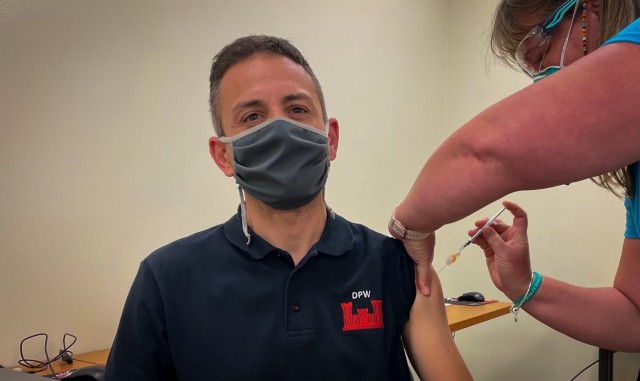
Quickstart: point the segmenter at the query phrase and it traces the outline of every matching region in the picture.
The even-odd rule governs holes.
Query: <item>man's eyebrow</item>
[[[309,94],[302,92],[298,92],[296,93],[290,94],[283,97],[283,102],[286,102],[298,100],[304,100],[313,101],[313,99]]]
[[[251,100],[244,101],[239,103],[233,107],[232,112],[234,113],[240,110],[245,108],[249,108],[261,105],[264,103],[259,99],[249,99]]]

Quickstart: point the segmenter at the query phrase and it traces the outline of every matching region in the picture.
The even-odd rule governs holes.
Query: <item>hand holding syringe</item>
[[[499,211],[484,224],[482,228],[481,228],[472,236],[453,254],[448,256],[445,261],[445,265],[438,271],[438,275],[445,267],[454,263],[461,254],[462,250],[471,244],[475,238],[476,238],[481,234],[484,227],[488,226],[493,224],[498,217],[506,208],[502,207]]]

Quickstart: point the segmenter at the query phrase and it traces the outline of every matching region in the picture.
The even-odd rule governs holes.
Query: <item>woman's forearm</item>
[[[404,200],[400,203],[396,211],[396,217],[409,229],[419,231],[434,231],[444,225],[465,217],[479,209],[511,192],[514,187],[513,176],[507,172],[513,169],[500,164],[502,154],[493,147],[493,142],[489,141],[483,142],[473,129],[463,127],[450,137],[429,157]],[[472,122],[480,123],[477,119]]]
[[[592,345],[608,349],[633,352],[640,352],[640,312],[632,302],[616,288],[588,288],[571,285],[545,276],[540,290],[530,302],[523,307],[525,311],[546,325],[575,339]]]

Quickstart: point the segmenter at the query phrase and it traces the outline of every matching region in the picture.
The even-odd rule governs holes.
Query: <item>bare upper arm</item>
[[[471,376],[453,340],[448,326],[444,302],[444,297],[439,279],[432,266],[431,271],[431,295],[425,296],[418,291],[410,314],[410,318],[403,330],[403,336],[405,347],[415,369],[423,381],[430,380],[472,380]]]
[[[508,174],[509,190],[538,189],[593,177],[623,167],[640,159],[640,108],[638,104],[640,88],[635,79],[640,78],[640,45],[628,43],[616,43],[603,47],[552,75],[515,93],[482,112],[459,130],[461,136],[480,159],[496,165],[496,171]]]

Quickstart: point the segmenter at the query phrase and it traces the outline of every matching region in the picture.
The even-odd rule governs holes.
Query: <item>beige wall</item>
[[[225,220],[236,209],[237,195],[233,181],[221,175],[208,155],[207,140],[211,133],[207,102],[208,71],[213,53],[236,37],[251,33],[275,34],[291,39],[306,55],[324,87],[329,114],[338,118],[341,128],[340,150],[329,179],[327,200],[339,214],[384,232],[389,211],[404,196],[428,154],[454,129],[489,104],[528,84],[525,78],[500,66],[485,65],[486,35],[494,0],[338,1],[112,1],[108,2],[4,0],[0,5],[0,161],[2,180],[0,203],[0,363],[7,365],[17,362],[19,340],[38,331],[51,334],[50,351],[57,352],[64,332],[77,334],[76,353],[110,346],[122,305],[140,260],[154,249],[170,241]],[[617,263],[623,225],[622,203],[588,183],[509,197],[529,208],[535,269],[543,273],[588,286],[610,285]],[[526,379],[569,379],[597,356],[594,348],[572,341],[524,315],[516,325],[508,316],[458,333],[455,339],[477,380],[499,380]],[[447,296],[478,289],[488,297],[503,298],[492,286],[479,253],[471,247],[460,261],[441,275]],[[436,264],[459,245],[474,218],[492,213],[498,206],[493,205],[467,219],[446,227],[440,232]],[[639,357],[618,355],[620,365],[632,369]],[[595,370],[580,379],[595,380]]]

